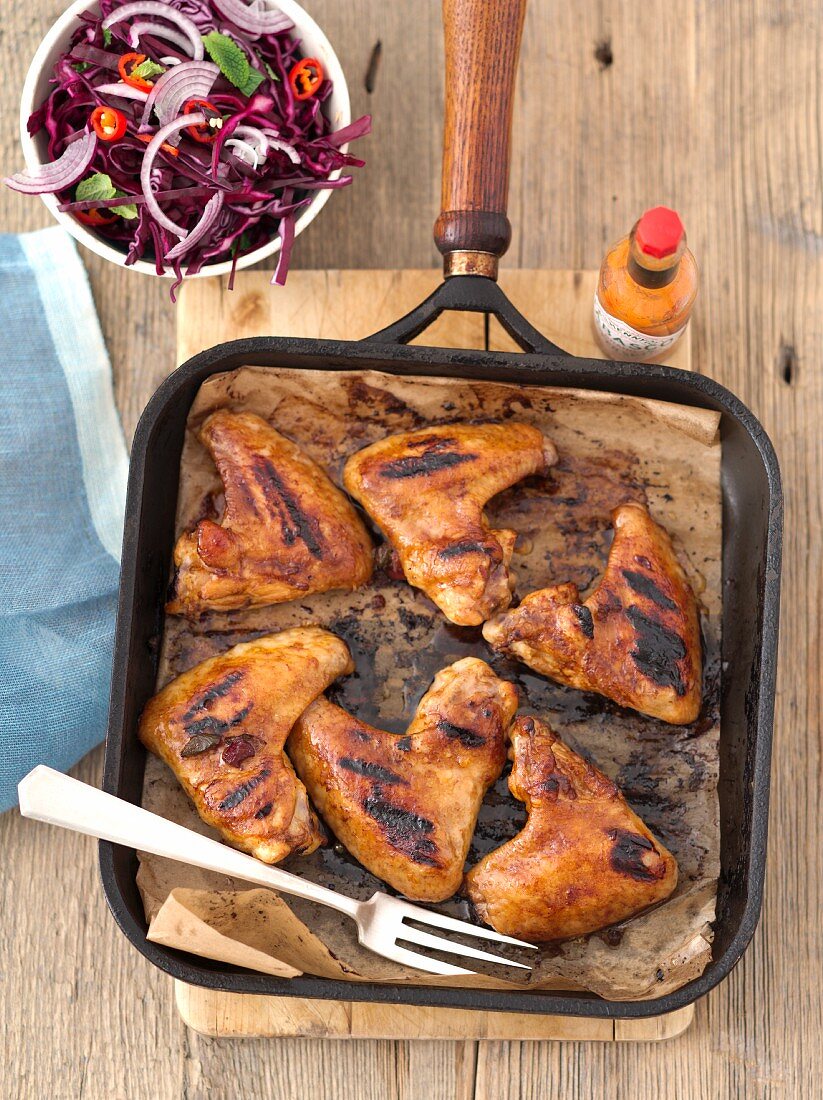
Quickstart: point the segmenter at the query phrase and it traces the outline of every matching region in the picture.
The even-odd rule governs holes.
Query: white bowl
[[[21,140],[26,168],[35,169],[45,162],[46,136],[43,130],[33,138],[27,131],[27,119],[41,104],[49,92],[49,81],[56,61],[67,50],[70,38],[77,26],[79,12],[100,10],[96,0],[76,0],[52,26],[38,47],[27,74],[21,96],[20,121]],[[350,100],[346,81],[338,59],[323,31],[295,0],[278,0],[278,5],[294,24],[293,34],[300,38],[302,55],[318,58],[333,86],[332,92],[322,109],[336,131],[351,122]],[[41,198],[54,217],[75,239],[98,255],[120,266],[125,266],[125,255],[69,214],[58,209],[59,201],[55,195],[43,194]],[[319,189],[295,220],[295,237],[313,221],[332,194],[332,189]],[[278,234],[252,252],[239,258],[236,265],[238,269],[250,266],[278,252],[281,244]],[[231,269],[233,263],[229,260],[205,265],[194,277],[226,275]],[[138,259],[130,269],[157,276],[154,263]],[[167,270],[164,277],[173,277],[173,271]],[[341,174],[339,169],[330,178],[336,178]]]

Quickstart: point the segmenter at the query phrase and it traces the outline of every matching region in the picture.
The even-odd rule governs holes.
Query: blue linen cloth
[[[16,783],[33,767],[42,762],[65,771],[104,738],[111,669],[111,660],[128,457],[113,398],[111,370],[85,272],[70,235],[56,227],[29,234],[0,237],[0,517],[0,812],[16,804]]]

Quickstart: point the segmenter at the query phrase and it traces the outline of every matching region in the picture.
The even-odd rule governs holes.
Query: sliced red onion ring
[[[204,47],[200,33],[195,23],[188,17],[170,5],[159,0],[135,0],[135,2],[126,4],[113,10],[102,22],[101,26],[104,30],[118,23],[130,20],[136,16],[146,16],[167,20],[175,24],[184,33],[190,44],[193,60],[201,60],[204,56]]]
[[[249,142],[255,142],[257,151],[262,155],[266,154],[268,147],[268,139],[262,129],[251,125],[241,124],[236,127],[234,131],[235,135]]]
[[[30,194],[56,193],[76,183],[82,176],[93,158],[97,144],[97,135],[93,132],[88,132],[69,144],[59,158],[34,170],[25,170],[4,179],[4,183],[13,190]]]
[[[271,147],[284,152],[293,164],[298,165],[301,163],[301,158],[294,146],[285,141],[278,135],[277,131],[266,128],[263,132],[267,137]]]
[[[268,8],[262,5],[258,6],[259,0],[255,0],[251,6],[240,0],[213,0],[213,6],[226,18],[236,25],[240,30],[253,37],[270,34],[275,34],[291,29],[295,24],[276,6]]]
[[[175,223],[163,212],[156,199],[151,187],[151,171],[160,148],[168,138],[188,126],[206,125],[206,118],[202,112],[195,112],[174,120],[159,128],[148,145],[142,162],[140,176],[141,188],[146,199],[146,204],[156,222],[168,231],[179,237],[186,237],[187,231]]]
[[[193,45],[187,35],[152,20],[143,20],[134,23],[131,27],[129,33],[129,43],[134,49],[138,48],[140,36],[148,32],[177,46],[190,56]]]
[[[97,86],[94,91],[101,95],[106,95],[141,101],[145,101],[148,97],[148,93],[141,89],[120,82],[118,83],[110,83]]]
[[[179,116],[185,103],[192,99],[205,99],[210,92],[220,71],[215,63],[203,61],[187,61],[175,66],[161,75],[148,94],[140,124],[141,131],[148,129],[151,113],[154,109],[161,126],[166,124]]]
[[[250,165],[256,170],[260,159],[260,155],[257,149],[247,141],[232,136],[224,142],[224,148],[234,148],[234,155],[239,157],[243,162]]]
[[[202,217],[183,240],[174,245],[165,255],[165,261],[173,261],[178,259],[196,245],[207,233],[219,215],[224,201],[223,192],[217,191],[206,205]]]

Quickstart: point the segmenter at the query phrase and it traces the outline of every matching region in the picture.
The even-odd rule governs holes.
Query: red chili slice
[[[168,154],[176,157],[179,156],[179,150],[168,143],[163,142],[160,147],[162,151],[166,152]],[[134,137],[148,145],[153,138],[154,134],[136,134]]]
[[[132,75],[134,69],[147,60],[145,53],[130,52],[121,56],[118,62],[118,71],[121,78],[127,85],[147,92],[151,90],[154,83],[141,77],[136,77]]]
[[[296,100],[306,100],[310,98],[319,90],[324,78],[323,68],[316,58],[304,58],[293,67],[289,74],[289,82]]]
[[[82,223],[91,227],[98,227],[110,225],[116,221],[116,215],[112,214],[108,214],[96,208],[93,208],[87,211],[76,211],[74,214],[75,218]]]
[[[205,114],[206,122],[188,127],[186,132],[197,141],[204,144],[212,144],[216,139],[218,130],[222,125],[222,116],[219,110],[209,101],[202,99],[193,99],[186,102],[183,109],[184,114],[201,113]]]
[[[126,132],[127,120],[123,113],[113,108],[105,106],[99,106],[91,112],[90,122],[99,139],[106,142],[112,142],[120,140]]]

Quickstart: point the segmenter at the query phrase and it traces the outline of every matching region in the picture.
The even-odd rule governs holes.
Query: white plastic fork
[[[225,874],[331,907],[356,921],[359,943],[377,954],[409,967],[443,976],[467,975],[473,972],[399,946],[398,940],[444,952],[528,970],[526,965],[431,934],[407,924],[406,920],[474,937],[532,949],[534,945],[414,905],[378,891],[365,902],[354,900],[260,861],[130,803],[41,765],[32,770],[18,785],[21,815],[156,855]]]

